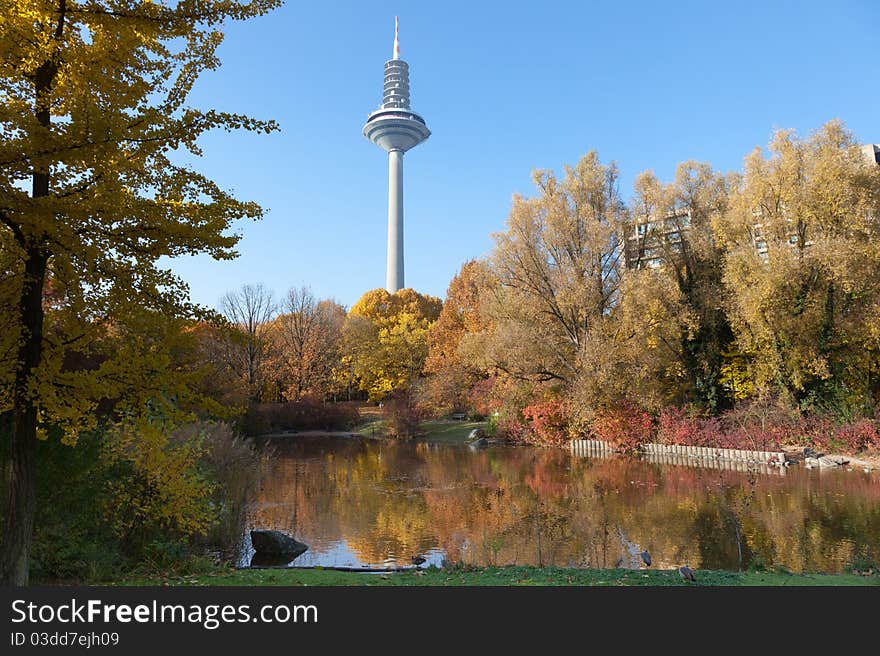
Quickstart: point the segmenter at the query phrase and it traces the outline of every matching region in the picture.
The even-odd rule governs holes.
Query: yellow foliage
[[[104,507],[105,518],[120,538],[130,539],[142,532],[147,533],[152,530],[173,531],[188,535],[203,534],[213,520],[209,500],[214,486],[199,473],[198,460],[205,453],[201,436],[192,436],[188,439],[175,441],[171,425],[143,417],[127,420],[108,431],[103,447],[102,459],[113,475],[109,480],[108,500]]]
[[[0,287],[0,327],[0,413],[16,407],[39,411],[43,425],[61,426],[70,444],[82,430],[93,428],[96,406],[101,400],[137,397],[176,396],[182,390],[169,366],[167,347],[150,339],[169,318],[207,316],[188,302],[187,284],[159,265],[160,258],[204,252],[219,260],[233,257],[238,236],[227,234],[233,220],[243,217],[259,218],[263,210],[255,203],[238,200],[205,177],[171,158],[176,151],[200,156],[197,139],[214,128],[270,132],[278,128],[273,122],[188,106],[189,92],[201,71],[217,68],[222,22],[260,15],[279,5],[281,0],[185,0],[163,3],[138,0],[91,0],[87,3],[53,0],[0,3],[0,269],[4,272]]]
[[[575,377],[577,359],[591,333],[599,327],[615,303],[618,292],[618,238],[625,211],[617,190],[618,170],[615,164],[604,165],[595,151],[591,151],[573,167],[567,166],[563,178],[557,178],[551,171],[537,170],[532,175],[539,194],[532,198],[515,195],[505,231],[494,235],[495,245],[488,266],[498,283],[485,293],[484,305],[490,326],[480,334],[466,336],[461,349],[469,361],[488,370],[504,372],[517,378],[539,381],[569,382]]]
[[[427,334],[439,315],[442,305],[439,299],[406,288],[390,295],[384,288],[366,292],[351,309],[345,323],[343,334],[346,355],[359,382],[361,389],[367,391],[371,400],[382,399],[394,390],[408,387],[415,378],[421,375],[427,355]]]
[[[728,312],[742,351],[753,355],[751,369],[758,389],[779,388],[796,396],[825,382],[834,382],[837,388],[864,395],[878,359],[877,320],[880,312],[880,168],[865,160],[854,139],[838,121],[832,121],[805,140],[788,131],[780,131],[773,137],[767,156],[758,148],[746,158],[745,171],[731,190],[730,209],[716,227],[727,248],[725,282],[729,291]]]
[[[37,458],[28,457],[40,427],[59,426],[69,444],[94,423],[99,404],[142,408],[145,402],[171,409],[185,405],[179,393],[188,391],[168,359],[168,345],[150,339],[170,318],[206,318],[209,313],[188,302],[188,286],[163,265],[162,258],[205,253],[216,259],[231,259],[239,236],[229,232],[234,220],[263,215],[258,204],[239,200],[180,160],[202,155],[198,137],[213,129],[273,132],[276,123],[189,105],[189,94],[201,72],[218,68],[223,22],[258,16],[281,4],[281,0],[33,0],[5,2],[0,2],[0,272],[0,414],[11,410],[13,466],[19,475],[9,478],[7,524],[23,528],[5,531],[0,556],[0,582],[25,584],[34,512],[33,490]]]
[[[748,362],[743,356],[736,354],[725,354],[725,363],[721,368],[720,383],[730,390],[731,397],[736,401],[740,401],[754,396],[755,392],[755,387],[753,378],[748,366]]]

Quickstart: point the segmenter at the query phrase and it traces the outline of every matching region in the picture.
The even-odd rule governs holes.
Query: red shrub
[[[717,418],[713,417],[700,420],[701,426],[695,446],[711,447],[723,443],[725,439],[723,427],[721,421]]]
[[[870,419],[859,419],[852,423],[839,426],[834,433],[834,442],[849,453],[858,453],[864,451],[873,451],[880,450],[880,431],[876,422]]]
[[[779,437],[780,443],[808,446],[821,451],[842,451],[853,454],[865,451],[880,451],[880,422],[866,418],[858,419],[850,423],[839,425],[829,418],[823,416],[811,415],[801,418],[790,425],[781,427]]]
[[[670,407],[663,410],[658,419],[658,432],[657,439],[660,443],[693,446],[719,446],[724,440],[723,430],[719,421],[715,418],[705,418],[697,416],[685,408]]]
[[[684,408],[669,407],[662,410],[658,418],[658,426],[657,441],[662,444],[693,445],[700,428],[698,418],[688,417]]]
[[[654,428],[653,418],[648,412],[629,402],[623,402],[611,408],[603,408],[596,412],[592,424],[592,430],[598,439],[611,443],[617,451],[629,453],[637,452],[641,444],[651,442],[653,438]]]
[[[808,446],[821,450],[826,450],[831,447],[835,432],[835,425],[829,418],[813,415],[800,418],[783,438],[783,443]]]
[[[415,396],[410,389],[392,393],[383,403],[383,416],[388,433],[392,437],[408,439],[417,436],[420,422],[424,418],[424,414],[418,406]]]
[[[841,451],[852,454],[868,451],[880,451],[880,419],[864,418],[839,426],[830,418],[816,415],[798,416],[780,406],[753,403],[731,410],[718,417],[701,417],[689,408],[668,407],[661,412],[657,420],[656,441],[668,444],[768,451],[779,451],[782,444],[807,446],[823,451]],[[611,442],[620,450],[633,452],[639,443],[651,441],[651,423],[649,415],[632,404],[623,404],[597,413],[592,428],[597,438]]]
[[[728,411],[719,418],[722,430],[721,442],[717,445],[723,448],[770,451],[780,451],[780,445],[790,439],[792,431],[798,431],[796,416],[785,407],[779,404],[755,401]]]
[[[522,413],[528,422],[528,426],[536,442],[541,444],[558,445],[567,441],[568,413],[566,405],[559,401],[546,401],[532,404],[522,409]]]
[[[736,426],[720,433],[721,439],[718,445],[722,448],[767,451],[780,451],[780,442],[774,430],[764,428],[757,424],[744,426]]]
[[[497,428],[496,436],[514,442],[526,442],[530,441],[530,433],[527,426],[513,419],[506,418],[499,421]]]
[[[667,408],[662,411],[658,420],[658,439],[661,443],[693,446],[761,450],[777,450],[788,428],[787,423],[781,423],[779,418],[768,421],[758,415],[751,409],[730,411],[718,418],[697,416],[683,408]]]

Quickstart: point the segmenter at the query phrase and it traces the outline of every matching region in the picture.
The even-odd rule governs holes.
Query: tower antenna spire
[[[400,58],[400,54],[398,34],[398,18],[399,17],[395,16],[395,29],[393,49],[393,55],[392,59],[399,60]]]

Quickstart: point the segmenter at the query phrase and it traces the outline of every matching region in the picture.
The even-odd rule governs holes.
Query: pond
[[[247,526],[283,530],[311,547],[288,566],[411,567],[413,557],[425,558],[424,566],[458,562],[482,565],[547,565],[602,568],[640,566],[639,551],[649,550],[655,568],[669,569],[687,563],[693,568],[738,570],[756,566],[781,565],[793,571],[840,572],[857,558],[880,562],[880,475],[858,471],[822,471],[793,467],[761,473],[655,463],[616,456],[600,459],[577,457],[564,448],[494,447],[473,451],[465,446],[328,437],[298,437],[271,443],[274,451],[266,478],[253,503]],[[249,565],[253,551],[246,533],[240,565]]]

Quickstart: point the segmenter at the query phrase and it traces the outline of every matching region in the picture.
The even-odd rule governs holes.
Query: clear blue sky
[[[503,229],[513,192],[531,194],[530,172],[536,168],[560,169],[592,149],[621,167],[623,196],[629,198],[633,177],[647,168],[669,181],[679,161],[706,160],[722,171],[741,169],[742,157],[756,145],[765,145],[775,128],[792,128],[805,135],[833,117],[841,117],[862,142],[880,142],[880,4],[879,0],[808,2],[431,2],[288,2],[278,12],[248,22],[230,25],[219,53],[223,66],[199,79],[192,104],[277,119],[282,131],[271,135],[213,133],[202,139],[205,154],[196,166],[240,198],[257,201],[269,210],[263,222],[238,222],[240,258],[227,263],[199,257],[175,259],[172,267],[190,284],[193,301],[213,307],[225,291],[259,281],[281,294],[294,285],[308,284],[319,297],[332,297],[349,307],[367,290],[385,285],[388,156],[361,135],[364,120],[381,101],[383,64],[391,55],[394,15],[400,15],[401,57],[410,63],[413,108],[424,116],[433,135],[405,157],[405,249],[407,286],[441,297],[463,261],[489,252],[492,233]]]

